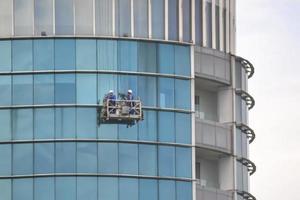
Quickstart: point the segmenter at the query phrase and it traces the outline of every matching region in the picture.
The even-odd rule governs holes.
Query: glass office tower
[[[255,166],[248,158],[248,145],[255,137],[253,130],[248,125],[248,108],[254,107],[254,99],[247,93],[247,78],[253,75],[253,67],[249,61],[235,55],[235,0],[0,0],[0,186],[0,200],[197,200],[225,200],[256,199],[249,193],[248,176],[255,172]],[[98,124],[97,104],[109,90],[119,93],[126,93],[129,88],[142,100],[145,120],[131,127],[120,124]]]

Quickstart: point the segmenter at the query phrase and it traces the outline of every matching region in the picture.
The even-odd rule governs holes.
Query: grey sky
[[[250,158],[257,164],[257,171],[251,178],[251,191],[259,200],[300,200],[300,120],[300,43],[299,39],[300,33],[300,0],[237,0],[237,54],[248,59],[254,64],[256,71],[255,75],[249,81],[249,92],[253,95],[256,100],[256,106],[250,112],[250,125],[256,132],[257,138],[250,146]]]

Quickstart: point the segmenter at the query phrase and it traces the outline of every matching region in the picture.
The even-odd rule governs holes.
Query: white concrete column
[[[195,34],[195,0],[191,0],[191,16],[190,14],[191,18],[191,39],[193,42],[194,45],[196,43]]]
[[[216,49],[216,0],[212,0],[212,17],[211,15],[212,19],[212,48],[215,49]]]
[[[149,39],[152,39],[152,0],[148,0],[148,35]]]
[[[178,2],[178,27],[179,30],[178,31],[179,41],[183,41],[183,0],[177,0]]]
[[[168,0],[165,0],[165,24],[164,22],[165,28],[165,40],[168,40]]]
[[[130,33],[131,37],[134,37],[134,2],[133,1],[135,0],[130,0],[130,5],[131,3],[130,7],[131,17],[131,35]]]

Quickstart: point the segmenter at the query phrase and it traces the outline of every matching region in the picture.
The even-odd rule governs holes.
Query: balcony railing
[[[243,197],[244,200],[256,200],[256,198],[251,194],[247,192],[243,191],[237,191],[237,194],[242,197]]]
[[[197,184],[196,197],[197,200],[233,200],[233,192],[231,191],[225,191],[217,189],[201,187],[201,185],[199,184]]]
[[[240,62],[245,69],[248,75],[248,78],[251,78],[253,75],[255,70],[252,64],[247,60],[241,57],[238,57],[237,55],[236,60],[236,61]]]
[[[253,162],[248,159],[244,158],[237,158],[237,161],[241,163],[245,166],[246,166],[250,175],[253,175],[256,171],[256,166]]]
[[[253,97],[248,93],[247,92],[240,89],[236,89],[236,94],[240,96],[246,103],[248,107],[249,110],[253,108],[255,104],[255,101]]]
[[[256,137],[254,132],[253,129],[252,129],[248,126],[242,123],[238,123],[240,124],[236,124],[236,128],[240,129],[245,135],[246,133],[248,140],[249,138],[249,143],[252,143],[254,141],[255,137]]]

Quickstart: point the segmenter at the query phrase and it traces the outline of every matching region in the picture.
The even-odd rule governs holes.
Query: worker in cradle
[[[127,106],[128,106],[130,107],[129,114],[135,114],[135,108],[134,110],[135,102],[133,101],[134,99],[133,93],[131,89],[129,89],[127,93],[126,99],[128,102],[127,101]]]
[[[115,106],[116,102],[116,95],[115,95],[113,90],[112,91],[111,89],[105,97],[105,102],[108,100],[110,100],[109,103],[110,106]],[[111,108],[109,110],[110,113],[115,113],[115,109]]]

